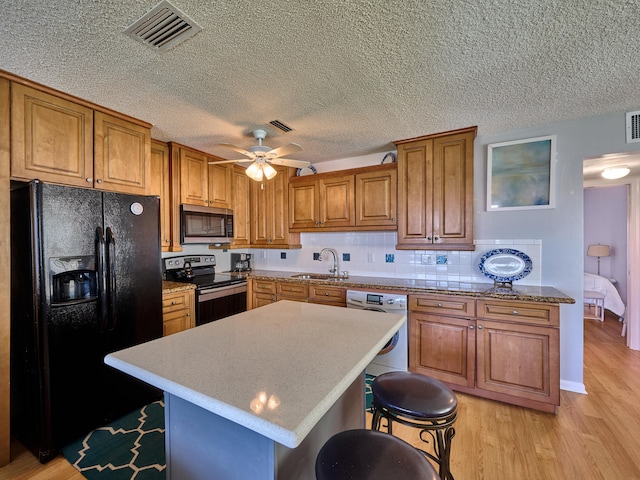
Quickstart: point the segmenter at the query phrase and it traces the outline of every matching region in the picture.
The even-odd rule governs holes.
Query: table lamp
[[[610,256],[610,249],[609,245],[592,244],[588,246],[587,255],[593,257],[597,257],[597,263],[598,267],[597,270],[597,274],[600,275],[600,257],[606,257]]]

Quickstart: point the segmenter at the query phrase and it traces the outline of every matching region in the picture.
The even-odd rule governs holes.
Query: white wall
[[[592,187],[584,189],[584,252],[585,272],[597,274],[597,258],[586,256],[588,245],[600,243],[610,246],[611,256],[600,258],[600,274],[604,277],[615,280],[615,285],[624,303],[627,304],[627,242],[628,186],[623,185],[608,187]]]
[[[582,164],[584,159],[609,153],[631,152],[640,150],[640,144],[625,144],[625,114],[614,114],[490,135],[480,135],[475,142],[475,174],[474,178],[475,240],[485,248],[489,245],[506,241],[539,251],[534,269],[538,268],[537,277],[531,278],[543,285],[552,286],[577,300],[574,305],[561,305],[561,388],[584,392],[583,375],[583,276],[584,266],[583,191]],[[555,209],[486,212],[486,165],[488,144],[536,137],[545,135],[557,135],[556,187],[557,191]],[[354,273],[402,276],[422,275],[422,267],[415,263],[423,252],[403,252],[395,250],[395,233],[366,234],[340,233],[321,237],[303,235],[303,249],[299,251],[285,251],[287,259],[282,263],[279,250],[264,250],[253,250],[257,268],[285,270],[292,266],[305,270],[315,267],[315,271],[322,271],[325,264],[309,260],[309,254],[324,246],[352,250],[356,256],[369,247],[384,255],[374,255],[375,271],[370,270],[366,264],[341,262],[341,269]],[[319,172],[379,164],[385,154],[376,154],[314,165]],[[458,252],[458,263],[472,269],[474,260]],[[220,264],[228,269],[228,254],[214,250]],[[394,267],[389,266],[385,259],[387,253],[394,254]],[[445,275],[456,275],[454,265],[448,265]],[[457,253],[442,252],[455,258]],[[475,282],[474,273],[468,275]],[[437,266],[434,275],[438,276]]]

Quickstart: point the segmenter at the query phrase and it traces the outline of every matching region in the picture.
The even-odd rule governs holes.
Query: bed
[[[604,321],[604,309],[607,309],[619,317],[619,321],[623,322],[626,308],[616,288],[611,281],[604,277],[597,275],[584,272],[584,301],[585,305],[594,306],[597,320]],[[622,335],[626,334],[624,324]]]

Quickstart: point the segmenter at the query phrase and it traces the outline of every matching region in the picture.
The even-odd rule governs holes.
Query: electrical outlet
[[[286,259],[286,252],[281,252],[280,254],[280,258],[282,259]]]
[[[350,261],[350,253],[344,253],[342,254],[343,258],[343,261],[346,262]]]
[[[421,264],[426,265],[432,265],[435,263],[434,260],[434,255],[422,254],[421,259]]]
[[[373,263],[375,261],[374,254],[375,253],[368,253],[367,255],[368,263]]]
[[[394,263],[394,254],[386,254],[385,257],[385,262],[388,263]]]

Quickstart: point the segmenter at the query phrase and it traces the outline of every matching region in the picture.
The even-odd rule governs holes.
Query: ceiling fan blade
[[[207,163],[210,164],[216,164],[235,163],[241,163],[239,162],[246,163],[250,163],[254,162],[254,159],[249,158],[247,159],[237,159],[231,160],[211,161]]]
[[[307,161],[303,161],[290,159],[278,158],[273,158],[266,161],[276,165],[281,165],[289,167],[300,168],[308,168],[311,163]]]
[[[218,146],[223,146],[230,149],[242,154],[251,158],[254,158],[255,155],[253,153],[229,143],[219,143]]]
[[[302,150],[302,148],[299,144],[291,143],[271,150],[266,155],[270,158],[281,157]]]

